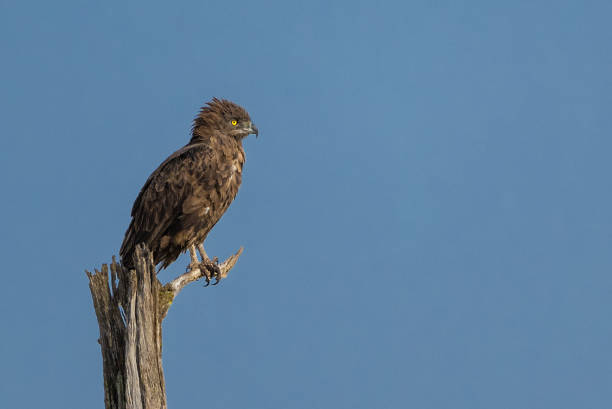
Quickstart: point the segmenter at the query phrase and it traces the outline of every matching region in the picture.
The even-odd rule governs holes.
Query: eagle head
[[[240,106],[228,100],[214,98],[204,106],[194,121],[192,133],[192,142],[206,138],[216,134],[219,134],[232,137],[239,141],[251,134],[258,136],[258,129],[253,123],[247,111]]]

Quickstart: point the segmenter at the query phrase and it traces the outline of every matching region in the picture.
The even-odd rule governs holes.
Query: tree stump
[[[135,269],[127,270],[113,258],[110,267],[105,264],[93,274],[86,271],[100,331],[99,342],[102,354],[105,402],[106,409],[167,409],[165,386],[162,364],[162,323],[174,299],[184,286],[205,276],[204,272],[195,268],[163,286],[158,280],[152,254],[143,244],[136,248],[134,259]],[[240,248],[238,252],[219,265],[222,278],[226,277],[244,249]]]

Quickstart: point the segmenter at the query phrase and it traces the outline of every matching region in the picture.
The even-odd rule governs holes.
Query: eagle
[[[209,284],[212,277],[219,283],[220,271],[216,261],[209,258],[204,248],[204,242],[211,230],[220,219],[236,196],[242,180],[242,170],[245,158],[242,140],[250,134],[258,135],[258,129],[253,123],[247,111],[240,106],[228,100],[214,98],[200,110],[194,121],[189,143],[168,157],[149,177],[134,202],[131,213],[131,221],[125,235],[120,251],[121,263],[128,268],[133,268],[133,256],[137,245],[143,243],[151,250],[155,265],[161,264],[161,271],[177,259],[180,254],[189,249],[192,261],[188,268],[201,268]],[[201,262],[197,262],[196,249],[200,254]]]

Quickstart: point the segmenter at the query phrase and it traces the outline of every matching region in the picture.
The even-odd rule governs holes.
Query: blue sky
[[[224,258],[243,244],[246,250],[228,279],[216,288],[193,285],[180,294],[164,324],[164,364],[170,408],[436,408],[603,408],[612,405],[612,241],[611,191],[612,76],[611,3],[600,1],[520,1],[280,2],[0,2],[1,77],[2,81],[0,159],[3,275],[0,398],[1,407],[104,408],[97,326],[84,270],[95,268],[118,252],[134,198],[147,177],[163,159],[188,141],[191,121],[201,105],[214,96],[229,98],[248,108],[261,134],[244,142],[247,158],[239,196],[206,241],[208,253]],[[183,257],[159,276],[164,282],[183,271],[188,261]]]

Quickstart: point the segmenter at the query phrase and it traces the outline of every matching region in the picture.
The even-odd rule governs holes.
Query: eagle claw
[[[204,273],[206,282],[205,287],[209,286],[212,278],[215,278],[213,285],[217,285],[220,280],[221,272],[220,268],[218,264],[218,258],[215,257],[213,260],[209,260],[201,262],[201,271]]]

